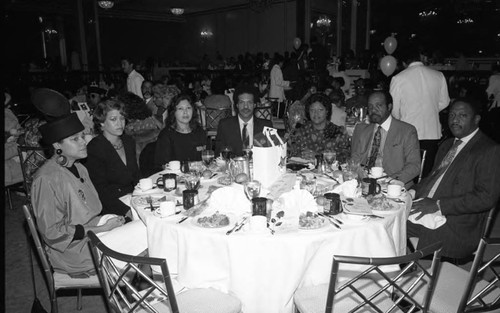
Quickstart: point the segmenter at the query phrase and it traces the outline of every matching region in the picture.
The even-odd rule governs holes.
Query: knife
[[[235,224],[232,229],[228,230],[226,233],[226,235],[230,235],[233,231],[235,231],[236,228],[245,221],[246,218],[243,218],[243,219],[235,223]]]
[[[341,228],[339,224],[342,224],[344,223],[326,214],[322,213],[319,213],[317,214],[328,219],[329,222],[336,227],[336,228],[341,229]],[[340,223],[338,224],[336,223]]]
[[[234,232],[238,232],[244,225],[248,219],[248,217],[245,217],[243,221],[241,223],[234,231]]]
[[[178,224],[183,223],[187,218],[188,220],[188,216],[181,218],[178,222]]]

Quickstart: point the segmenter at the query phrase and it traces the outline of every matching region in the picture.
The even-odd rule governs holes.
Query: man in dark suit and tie
[[[476,250],[486,222],[488,211],[495,206],[500,196],[500,146],[493,141],[478,129],[480,118],[480,104],[474,99],[458,98],[451,104],[448,119],[448,124],[454,137],[446,140],[439,147],[431,174],[414,187],[416,192],[415,198],[422,199],[413,203],[411,214],[414,214],[417,221],[427,214],[436,214],[439,210],[446,218],[446,222],[441,226],[435,229],[430,229],[418,224],[407,222],[408,237],[419,237],[418,248],[424,247],[434,242],[443,241],[442,255],[449,258],[460,259],[468,257]]]
[[[250,85],[241,85],[235,89],[233,98],[238,115],[226,118],[220,121],[218,127],[216,141],[215,155],[218,156],[224,147],[230,146],[233,154],[238,156],[243,154],[243,149],[250,148],[253,146],[253,139],[255,134],[262,133],[263,126],[272,127],[272,121],[257,118],[253,116],[255,105],[254,100],[258,99],[258,94],[256,88]]]
[[[353,160],[365,165],[370,168],[374,166],[383,167],[387,175],[392,178],[397,179],[404,182],[408,188],[413,184],[412,179],[417,176],[420,172],[421,163],[419,145],[417,134],[415,127],[407,123],[397,120],[391,116],[392,104],[392,97],[388,92],[378,91],[374,91],[368,97],[368,112],[371,123],[369,124],[361,123],[357,124],[352,137],[351,156]]]

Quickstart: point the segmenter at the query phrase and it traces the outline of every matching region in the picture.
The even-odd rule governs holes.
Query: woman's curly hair
[[[143,120],[151,116],[152,116],[152,112],[146,105],[143,99],[133,93],[129,92],[126,92],[119,95],[116,99],[124,104],[124,110],[128,119],[132,120],[133,119]]]
[[[327,112],[326,113],[326,117],[327,121],[329,121],[331,117],[332,111],[332,106],[331,101],[328,96],[322,93],[315,93],[307,101],[305,110],[306,116],[307,119],[310,120],[310,108],[313,103],[318,102],[322,104],[325,108]]]

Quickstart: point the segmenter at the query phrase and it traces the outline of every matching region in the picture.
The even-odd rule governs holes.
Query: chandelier
[[[319,27],[323,27],[328,28],[330,26],[331,22],[331,21],[328,17],[324,16],[326,17],[321,17],[316,21],[316,25]]]
[[[182,8],[171,8],[171,13],[177,16],[179,16],[183,14],[184,13],[184,9]]]
[[[273,0],[249,0],[249,4],[250,8],[251,9],[256,12],[261,12],[268,8],[271,4],[272,4]]]
[[[97,2],[100,7],[104,9],[109,9],[113,8],[114,4],[114,1],[112,0],[98,0]]]
[[[213,33],[209,30],[203,30],[200,33],[200,37],[201,35],[202,39],[208,39],[212,37],[213,35]]]

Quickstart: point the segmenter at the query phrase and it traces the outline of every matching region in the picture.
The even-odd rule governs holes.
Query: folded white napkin
[[[413,214],[409,216],[408,220],[413,223],[416,224],[420,224],[429,229],[436,229],[440,227],[444,224],[446,223],[446,217],[442,215],[441,211],[439,209],[438,211],[433,213],[424,215],[423,217],[416,221],[416,217],[420,215],[418,214]]]
[[[246,196],[244,192],[243,185],[235,184],[230,185],[232,186],[223,187],[218,189],[213,192],[208,202],[209,204],[206,213],[218,211],[222,213],[233,213],[238,215],[251,212],[251,203]]]

